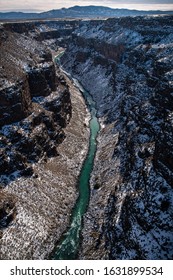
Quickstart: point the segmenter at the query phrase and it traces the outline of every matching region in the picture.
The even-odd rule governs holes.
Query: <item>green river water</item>
[[[89,148],[87,156],[82,167],[78,182],[79,196],[73,209],[69,228],[65,234],[64,234],[60,243],[57,247],[53,256],[52,259],[57,260],[73,260],[77,259],[78,250],[79,250],[82,225],[82,219],[87,209],[89,203],[90,193],[90,189],[89,182],[91,173],[93,168],[94,160],[97,144],[96,138],[99,131],[99,123],[96,116],[96,110],[95,103],[89,93],[83,89],[76,79],[72,79],[75,84],[81,91],[85,100],[91,115],[90,124],[90,133]]]

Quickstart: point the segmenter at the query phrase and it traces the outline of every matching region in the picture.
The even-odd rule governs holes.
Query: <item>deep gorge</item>
[[[80,139],[79,151],[69,151],[68,164],[76,154],[73,170],[76,180],[82,166],[82,161],[76,165],[75,161],[78,157],[76,153],[84,160],[87,150],[89,132],[85,122],[87,112],[84,103],[82,111],[82,120],[79,125],[79,116],[82,97],[70,104],[67,98],[72,98],[74,90],[72,83],[57,69],[56,74],[51,59],[51,54],[56,54],[60,48],[66,48],[61,60],[64,69],[80,82],[90,93],[96,103],[97,115],[101,124],[101,128],[98,138],[98,146],[93,170],[90,181],[91,186],[89,207],[84,217],[84,227],[82,231],[82,239],[79,255],[79,259],[172,259],[172,231],[172,135],[172,71],[173,67],[172,52],[173,45],[172,30],[172,16],[151,17],[129,17],[103,20],[69,21],[57,21],[10,24],[4,24],[5,32],[1,29],[1,35],[6,42],[8,36],[19,42],[21,38],[31,41],[25,45],[41,44],[43,48],[49,48],[50,54],[44,54],[45,50],[34,51],[25,65],[25,75],[29,71],[32,83],[35,76],[39,81],[28,89],[23,90],[19,87],[17,96],[23,96],[24,100],[20,115],[15,116],[17,122],[22,118],[31,116],[33,108],[45,104],[47,119],[51,120],[49,110],[54,113],[53,119],[61,130],[62,138],[57,135],[59,151],[65,143],[67,135],[64,128],[72,132],[72,124],[73,110],[79,109],[73,124],[76,130],[74,137],[78,140],[81,134],[78,130],[85,131],[85,137]],[[27,256],[19,253],[18,258],[45,258],[44,250],[50,253],[58,239],[55,235],[54,223],[37,244],[37,254],[34,246]],[[77,197],[75,179],[71,185],[70,209],[65,205],[59,205],[59,209],[64,209],[56,220],[62,228],[58,234],[59,238],[66,229],[69,222],[70,212]],[[15,178],[14,183],[8,184],[1,192],[11,199],[12,209],[16,209],[17,189],[20,184]],[[51,100],[41,101],[38,95],[38,90],[43,96],[48,96],[55,91],[55,80],[61,90],[67,83],[66,94],[62,91],[61,100],[56,101],[57,95]],[[53,153],[48,160],[48,166],[53,159],[52,168],[56,170],[50,174],[53,181],[57,170],[54,166],[60,161],[65,163],[67,159],[61,152]],[[13,111],[7,116],[6,111],[10,104],[16,113],[15,104],[6,101],[8,91],[2,91],[1,98],[5,96],[3,108],[4,124],[9,124]],[[14,227],[19,215],[16,210],[16,214],[1,231],[2,235],[1,242],[4,242],[10,227]],[[63,180],[67,180],[61,195],[65,195],[69,182],[63,175],[65,168],[62,172],[62,181],[56,184],[58,191],[58,184],[63,186]],[[16,254],[11,256],[3,243],[2,257],[15,258]],[[33,61],[39,60],[35,56],[35,52],[43,54],[39,61],[39,67],[34,68]],[[33,104],[29,96],[32,91],[37,91],[32,94],[37,105]],[[14,187],[15,183],[15,198],[9,196]],[[11,69],[8,74],[10,79],[14,76]],[[41,223],[47,212],[46,208],[44,214],[40,219]],[[52,239],[47,242],[50,230]],[[25,50],[18,55],[25,57]],[[19,240],[16,233],[14,244]],[[54,123],[52,133],[57,130]],[[37,194],[39,182],[34,190]],[[49,171],[43,183],[49,178]],[[25,85],[30,82],[25,77]],[[37,126],[41,120],[35,120]],[[38,163],[42,149],[38,154]],[[27,160],[24,165],[31,165]],[[66,223],[61,221],[66,216]],[[82,148],[85,152],[80,155]],[[65,215],[67,208],[69,215]]]
[[[81,239],[81,234],[83,223],[83,217],[87,209],[89,203],[90,195],[90,178],[93,167],[95,154],[97,149],[97,134],[98,136],[100,126],[96,116],[96,112],[95,103],[92,98],[90,94],[82,87],[76,79],[72,79],[77,87],[81,91],[87,105],[90,115],[89,125],[90,129],[90,136],[87,154],[80,173],[77,184],[77,188],[79,193],[79,195],[71,214],[70,224],[68,230],[64,235],[59,245],[54,249],[55,253],[52,255],[54,260],[74,260],[78,258],[78,252],[80,247]]]

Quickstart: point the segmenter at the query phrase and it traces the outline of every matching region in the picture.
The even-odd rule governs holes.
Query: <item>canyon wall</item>
[[[34,39],[32,33],[37,24],[30,23],[23,24],[11,23],[0,27],[0,47],[1,51],[0,62],[0,169],[0,259],[41,259],[48,258],[57,241],[65,230],[69,222],[70,214],[77,197],[76,182],[87,151],[89,132],[85,122],[88,117],[85,103],[80,94],[69,79],[67,79],[53,60],[51,50],[46,47],[39,38]],[[35,29],[35,38],[37,33]]]
[[[173,147],[172,138],[172,129],[173,59],[172,53],[173,49],[173,17],[138,17],[132,18],[111,19],[100,21],[81,22],[79,28],[73,32],[71,41],[61,61],[64,68],[75,76],[92,95],[97,104],[98,114],[101,124],[101,130],[98,140],[98,146],[95,163],[91,180],[91,198],[88,210],[84,219],[84,228],[82,234],[82,246],[80,251],[79,258],[86,259],[172,259],[173,253],[172,216],[173,212],[172,203],[173,172],[172,163],[172,151]]]
[[[2,142],[1,153],[1,176],[4,172],[7,174],[15,170],[18,165],[22,171],[26,166],[26,162],[37,161],[45,154],[48,156],[57,155],[56,150],[56,144],[60,144],[66,136],[63,129],[68,123],[71,117],[72,111],[69,88],[63,77],[56,75],[55,66],[53,61],[51,52],[39,43],[27,37],[23,34],[21,35],[2,28],[1,31],[1,73],[0,106],[1,114],[0,121]]]

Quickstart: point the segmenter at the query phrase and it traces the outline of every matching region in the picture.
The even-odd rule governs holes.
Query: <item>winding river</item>
[[[91,116],[89,126],[90,124],[90,136],[88,153],[83,165],[78,181],[79,196],[73,209],[70,224],[68,231],[64,234],[60,243],[57,247],[53,256],[52,259],[57,260],[72,260],[77,259],[78,250],[79,250],[80,241],[82,225],[82,219],[87,209],[89,203],[90,193],[90,189],[89,182],[91,173],[93,168],[94,160],[97,144],[97,135],[99,131],[99,123],[96,116],[96,108],[95,103],[92,98],[90,94],[82,87],[76,79],[72,78],[73,81],[82,93],[88,107]]]

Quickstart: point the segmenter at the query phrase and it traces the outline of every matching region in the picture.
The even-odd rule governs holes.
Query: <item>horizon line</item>
[[[116,8],[107,6],[97,5],[84,5],[86,6],[74,5],[76,6],[64,7],[63,7],[55,9],[55,8],[48,10],[31,9],[14,9],[12,10],[8,9],[0,10],[1,13],[18,13],[35,13],[37,14],[51,11],[56,10],[67,9],[75,7],[100,7],[109,8],[113,10],[126,10],[143,11],[159,11],[164,12],[169,11],[173,11],[173,9],[158,9],[160,8],[154,9],[148,9],[132,8],[118,7]]]

